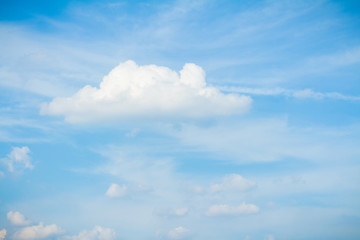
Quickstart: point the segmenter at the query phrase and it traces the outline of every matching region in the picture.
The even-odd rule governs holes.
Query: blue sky
[[[109,1],[0,1],[0,239],[112,240],[119,239],[242,239],[246,240],[311,239],[359,239],[360,234],[360,5],[356,1]]]

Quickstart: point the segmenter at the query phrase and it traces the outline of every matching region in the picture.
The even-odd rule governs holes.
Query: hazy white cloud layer
[[[220,215],[229,216],[234,216],[246,214],[251,214],[259,212],[259,207],[253,204],[249,204],[243,203],[241,205],[235,206],[230,206],[225,204],[221,205],[214,205],[210,207],[206,213],[209,216],[222,216]]]
[[[100,226],[96,226],[91,230],[85,230],[81,231],[78,235],[74,236],[68,236],[64,238],[67,240],[112,240],[116,238],[116,234],[114,230],[110,228],[104,228]]]
[[[42,106],[41,113],[51,115],[64,115],[67,122],[89,122],[105,120],[114,120],[131,119],[143,116],[148,118],[157,117],[162,117],[199,118],[209,116],[217,116],[242,113],[250,107],[251,101],[250,97],[233,94],[223,94],[216,87],[207,86],[205,79],[205,71],[200,67],[191,63],[187,63],[179,73],[165,67],[153,65],[139,66],[134,61],[126,61],[113,69],[108,75],[104,77],[98,88],[87,85],[71,97],[65,98],[56,98],[51,102]]]
[[[21,172],[25,169],[32,169],[34,168],[31,162],[30,155],[29,157],[30,149],[26,146],[22,147],[13,147],[11,152],[8,154],[6,158],[1,159],[2,163],[6,165],[8,167],[8,171],[11,172]]]
[[[59,234],[63,233],[63,230],[55,224],[48,225],[44,225],[41,221],[38,225],[35,225],[27,227],[22,228],[16,231],[13,236],[14,239],[20,239],[18,240],[27,239],[46,239]]]
[[[24,215],[19,212],[15,212],[11,211],[7,213],[7,218],[10,222],[11,224],[16,225],[27,225],[31,223],[31,221],[30,220],[26,220]]]

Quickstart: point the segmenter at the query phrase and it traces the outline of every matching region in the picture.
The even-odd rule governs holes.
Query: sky
[[[76,1],[70,0],[54,1],[0,0],[0,239],[103,240],[134,239],[163,240],[184,239],[191,240],[282,240],[360,239],[360,5],[358,1],[323,0],[307,1],[219,1],[215,0],[183,1]]]

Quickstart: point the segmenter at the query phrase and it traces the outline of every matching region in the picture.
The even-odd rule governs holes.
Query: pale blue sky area
[[[0,239],[113,240],[121,239],[266,240],[290,239],[294,240],[345,239],[360,239],[360,4],[356,1],[219,1],[213,0],[191,1],[2,1],[0,8]]]

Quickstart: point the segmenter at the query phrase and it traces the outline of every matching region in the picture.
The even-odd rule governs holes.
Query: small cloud
[[[154,210],[154,214],[158,216],[165,217],[180,217],[184,216],[188,213],[189,209],[187,207],[184,207],[175,209],[162,208]]]
[[[4,240],[6,236],[7,231],[5,230],[7,229],[4,229],[0,230],[0,240]]]
[[[125,196],[127,192],[127,186],[125,185],[119,186],[118,184],[112,183],[108,189],[106,193],[106,197],[107,196],[111,198],[120,198]]]
[[[259,208],[255,205],[254,204],[250,204],[242,203],[242,204],[238,206],[220,205],[214,205],[210,207],[206,213],[209,216],[235,216],[247,214],[253,214],[259,212]]]
[[[71,97],[65,98],[55,98],[52,102],[44,104],[41,109],[41,114],[65,116],[65,120],[72,123],[87,122],[112,121],[122,119],[139,119],[143,117],[152,118],[162,117],[199,118],[210,116],[221,116],[242,113],[250,107],[252,101],[250,97],[233,94],[224,94],[218,89],[214,87],[208,86],[205,80],[205,73],[202,68],[192,63],[185,64],[182,70],[178,73],[166,67],[153,65],[139,66],[133,61],[126,61],[113,69],[108,75],[104,77],[98,88],[87,85],[81,89]]]
[[[170,231],[169,231],[167,235],[169,239],[185,239],[189,237],[190,233],[191,232],[187,229],[181,226],[180,226],[176,228],[175,228]]]
[[[228,190],[231,191],[243,191],[248,190],[255,187],[256,183],[250,180],[246,179],[241,176],[237,174],[231,174],[224,177],[222,182],[218,184],[214,184],[210,186],[210,191],[215,193],[216,192]]]
[[[15,212],[11,211],[7,213],[7,218],[10,222],[11,224],[20,226],[23,225],[28,225],[32,222],[30,220],[26,220],[24,215],[23,215],[19,212]]]
[[[9,173],[10,172],[21,172],[25,169],[32,169],[34,168],[31,162],[30,155],[29,157],[30,149],[26,146],[22,147],[13,147],[11,152],[8,154],[6,158],[1,159],[1,162],[6,165],[7,165]]]
[[[116,234],[114,230],[110,228],[104,228],[100,226],[96,226],[91,230],[85,230],[81,231],[78,235],[72,236],[68,236],[64,238],[67,240],[112,240],[116,238]]]
[[[45,225],[41,222],[37,225],[22,228],[16,231],[13,236],[14,239],[25,240],[38,239],[42,239],[49,238],[49,237],[63,233],[63,230],[56,225],[54,224],[49,225]]]

